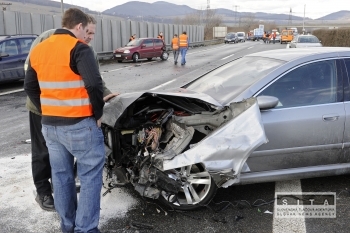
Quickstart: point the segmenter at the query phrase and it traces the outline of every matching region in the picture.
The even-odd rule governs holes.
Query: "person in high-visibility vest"
[[[185,30],[179,37],[179,47],[181,55],[181,65],[185,65],[186,63],[186,59],[185,59],[189,44],[189,39]]]
[[[47,211],[55,211],[54,202],[52,195],[52,188],[49,180],[51,179],[51,168],[49,158],[49,154],[45,139],[44,138],[41,131],[42,128],[41,123],[41,114],[28,97],[26,98],[26,107],[29,111],[29,125],[31,140],[31,146],[32,158],[31,162],[33,179],[37,195],[35,199],[41,208]],[[88,45],[93,40],[95,33],[97,21],[91,16],[89,16],[89,22],[87,28],[87,36],[85,37],[85,41]],[[32,43],[29,54],[36,45],[49,38],[57,29],[50,29],[39,35]],[[105,83],[102,79],[103,85],[103,90],[104,102],[117,95],[117,93],[113,94],[105,85]],[[29,60],[29,55],[24,64],[24,71],[27,71]],[[94,53],[96,64],[99,65],[97,54],[93,49],[91,45],[90,47]]]
[[[171,45],[174,56],[174,63],[176,66],[177,62],[177,61],[179,53],[179,39],[177,34],[174,34],[174,36],[171,42]]]
[[[162,33],[161,31],[157,37],[158,38],[164,41],[163,31]]]
[[[104,105],[102,80],[92,50],[84,41],[87,36],[87,27],[89,19],[85,13],[76,8],[67,9],[62,18],[62,29],[57,29],[51,36],[34,47],[31,52],[24,82],[24,90],[37,109],[42,113],[42,131],[49,153],[54,191],[55,208],[60,216],[62,232],[99,232],[98,228],[100,208],[100,195],[102,187],[102,173],[105,161],[104,139],[101,128],[101,121]],[[77,161],[77,171],[81,184],[79,203],[77,201],[77,195],[75,187],[74,166],[74,157]]]

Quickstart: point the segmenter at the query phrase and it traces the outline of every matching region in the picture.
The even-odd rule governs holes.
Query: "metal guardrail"
[[[212,40],[208,40],[200,42],[191,42],[189,45],[190,48],[200,47],[205,46],[219,44],[224,42],[224,39],[214,39]],[[99,61],[100,60],[104,60],[113,59],[113,51],[109,51],[105,52],[99,52],[97,53]],[[166,45],[166,50],[168,51],[172,51],[172,49],[169,44]]]

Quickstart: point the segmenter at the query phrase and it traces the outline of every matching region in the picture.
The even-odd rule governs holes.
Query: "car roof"
[[[29,38],[36,37],[39,35],[33,34],[17,34],[15,35],[0,35],[0,40],[3,40],[13,38],[21,38],[25,37]]]
[[[272,50],[268,53],[266,53],[266,51],[254,53],[246,56],[264,57],[266,58],[282,60],[287,62],[300,58],[305,57],[309,57],[317,55],[323,55],[325,56],[330,55],[336,53],[342,53],[346,56],[350,56],[350,48],[344,47],[307,47],[309,48],[289,49],[282,49]]]

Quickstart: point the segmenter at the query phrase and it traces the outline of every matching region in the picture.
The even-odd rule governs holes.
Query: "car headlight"
[[[123,54],[124,53],[130,53],[130,50],[124,50]]]

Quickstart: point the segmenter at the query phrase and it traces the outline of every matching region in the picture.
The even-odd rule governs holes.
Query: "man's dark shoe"
[[[56,211],[54,205],[54,200],[52,196],[53,195],[43,195],[41,196],[37,194],[36,198],[35,199],[43,210],[50,211]]]

